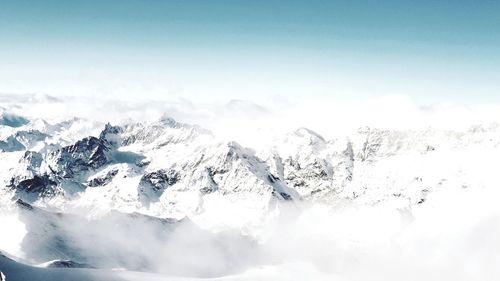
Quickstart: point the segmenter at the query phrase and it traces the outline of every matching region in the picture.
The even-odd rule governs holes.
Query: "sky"
[[[207,101],[241,99],[268,103],[285,98],[360,100],[385,96],[406,96],[421,104],[450,102],[471,103],[500,102],[500,1],[425,1],[288,1],[262,0],[248,1],[125,0],[117,1],[104,0],[72,1],[58,0],[36,1],[18,0],[14,1],[0,0],[0,93],[39,93],[57,96],[68,95],[128,99],[183,99]]]

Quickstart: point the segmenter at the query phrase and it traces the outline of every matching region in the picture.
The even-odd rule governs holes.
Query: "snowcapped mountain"
[[[223,198],[265,210],[276,200],[299,199],[298,194],[270,172],[268,164],[256,156],[255,152],[234,142],[224,143],[217,140],[210,132],[199,127],[180,123],[169,117],[147,124],[133,123],[120,126],[104,125],[101,132],[94,136],[87,136],[73,142],[59,140],[68,138],[68,132],[79,119],[73,119],[57,124],[45,124],[41,131],[33,131],[30,126],[39,127],[36,123],[23,125],[6,137],[4,143],[11,145],[3,147],[2,158],[9,161],[2,174],[4,192],[14,200],[21,199],[32,204],[62,210],[66,208],[84,207],[93,212],[109,211],[115,209],[128,212],[137,211],[163,217],[182,217],[201,212],[205,206],[203,202],[206,197]]]
[[[2,256],[1,271],[11,276],[22,274],[12,268],[24,268],[28,271],[53,276],[55,267],[77,270],[86,276],[98,272],[107,276],[104,280],[112,280],[110,268],[119,268],[173,275],[211,277],[239,273],[252,266],[280,262],[297,251],[302,254],[317,246],[308,236],[302,237],[296,224],[309,226],[311,231],[321,231],[319,224],[337,223],[333,228],[345,245],[357,244],[358,229],[352,230],[350,221],[339,220],[334,213],[317,223],[317,214],[311,217],[301,211],[306,206],[312,206],[312,213],[321,206],[348,213],[353,208],[380,210],[388,207],[397,212],[397,222],[405,225],[434,207],[443,194],[451,194],[488,189],[496,185],[496,159],[500,159],[500,126],[496,124],[473,126],[466,130],[387,130],[365,127],[349,133],[327,138],[307,128],[300,128],[276,137],[259,136],[266,142],[265,146],[248,147],[221,137],[199,126],[179,122],[169,117],[163,117],[149,122],[129,121],[111,123],[79,118],[58,120],[23,117],[9,114],[0,125],[0,213],[14,214],[23,238],[17,248],[8,246],[24,259],[14,261]],[[375,235],[385,229],[377,227],[366,231]]]
[[[424,202],[431,190],[443,188],[453,181],[454,186],[466,187],[473,184],[463,177],[465,169],[474,169],[473,165],[450,159],[465,153],[480,156],[498,154],[499,125],[477,126],[463,132],[447,131],[429,129],[424,131],[394,131],[363,128],[350,135],[328,140],[308,129],[302,128],[271,141],[266,148],[258,150],[241,146],[236,142],[223,142],[209,131],[198,126],[181,123],[167,117],[148,123],[128,123],[113,125],[75,118],[52,124],[42,120],[29,120],[23,117],[8,115],[2,125],[1,153],[2,167],[2,194],[13,201],[21,199],[31,204],[57,210],[84,209],[94,216],[114,210],[126,212],[137,212],[160,217],[182,218],[200,215],[216,207],[237,205],[239,210],[251,210],[252,215],[241,220],[247,222],[256,219],[255,214],[265,215],[281,201],[321,201],[339,204],[346,200],[374,204],[381,201],[394,201],[404,207]]]
[[[180,218],[203,212],[207,206],[206,201],[218,199],[264,210],[270,209],[275,202],[291,200],[359,200],[374,203],[394,197],[404,198],[414,203],[423,202],[427,193],[451,180],[462,180],[455,177],[464,171],[454,161],[441,168],[447,172],[436,179],[433,170],[437,162],[447,161],[446,155],[470,152],[482,153],[486,147],[497,153],[499,126],[475,127],[466,132],[430,130],[422,131],[392,131],[362,128],[350,136],[327,140],[317,133],[303,127],[271,142],[267,148],[258,151],[244,147],[235,142],[222,142],[208,130],[166,118],[150,123],[128,123],[116,126],[74,118],[53,125],[41,120],[29,121],[24,117],[8,116],[5,120],[22,120],[26,122],[3,122],[0,158],[4,164],[1,176],[3,193],[14,200],[21,199],[32,204],[59,209],[83,207],[92,212],[119,210],[128,212],[137,211],[155,216]],[[85,136],[76,127],[103,128],[98,134]],[[459,186],[468,186],[465,181]]]

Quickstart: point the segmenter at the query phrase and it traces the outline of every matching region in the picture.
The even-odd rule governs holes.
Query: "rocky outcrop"
[[[51,157],[55,159],[55,167],[51,166],[50,167],[56,174],[64,178],[71,178],[90,170],[95,170],[106,165],[109,161],[107,154],[109,150],[104,140],[94,137],[88,137],[78,141],[72,145],[64,147],[61,149],[51,154]]]
[[[28,202],[33,202],[41,198],[50,198],[56,195],[61,193],[61,190],[57,188],[57,182],[53,180],[47,175],[35,175],[29,178],[25,178],[13,177],[9,183],[8,187],[15,191],[16,198],[21,198]]]
[[[139,196],[143,202],[150,201],[157,201],[158,199],[167,188],[177,183],[180,179],[180,175],[177,171],[173,170],[163,170],[159,170],[145,174],[141,178],[138,189]]]
[[[118,174],[118,170],[114,169],[106,173],[107,174],[101,177],[95,177],[89,180],[87,184],[88,187],[94,187],[103,186],[108,184],[112,182],[113,178]]]

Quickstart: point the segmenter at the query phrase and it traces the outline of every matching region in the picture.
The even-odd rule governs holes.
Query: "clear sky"
[[[297,97],[329,97],[341,99],[358,99],[389,95],[406,95],[419,102],[427,103],[436,101],[485,102],[500,101],[500,1],[491,0],[449,1],[288,1],[258,0],[249,1],[127,0],[107,1],[103,0],[70,1],[64,0],[0,0],[0,92],[13,93],[35,92],[56,95],[93,95],[115,97],[180,97],[192,99],[254,99],[292,96]]]

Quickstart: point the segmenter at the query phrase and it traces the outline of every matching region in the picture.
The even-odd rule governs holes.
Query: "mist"
[[[113,270],[112,274],[127,280],[170,279],[275,280],[495,280],[500,274],[497,266],[500,261],[500,206],[497,201],[499,194],[496,176],[497,154],[492,144],[487,153],[474,149],[462,151],[466,161],[446,149],[435,152],[434,160],[411,163],[397,162],[401,167],[390,169],[384,166],[375,172],[374,182],[359,182],[369,190],[392,185],[384,182],[385,173],[408,171],[408,178],[423,173],[428,180],[424,185],[439,182],[440,187],[427,194],[422,202],[416,203],[392,195],[386,200],[370,202],[341,200],[280,201],[251,226],[241,227],[246,222],[234,223],[238,213],[223,204],[217,212],[193,213],[180,220],[114,211],[96,216],[86,209],[51,210],[24,204],[10,205],[7,194],[2,194],[0,218],[0,250],[15,257],[21,262],[35,266],[55,260],[70,260],[92,269]],[[273,139],[299,127],[311,128],[326,138],[342,136],[363,126],[401,130],[469,130],[474,124],[494,124],[500,120],[497,105],[470,106],[444,105],[422,106],[405,97],[386,97],[363,102],[305,101],[282,99],[271,104],[237,100],[221,104],[202,104],[186,100],[173,102],[143,101],[124,101],[118,102],[80,98],[58,98],[42,95],[20,95],[0,98],[2,115],[9,124],[40,118],[54,122],[76,117],[85,119],[72,130],[74,139],[100,133],[104,123],[141,122],[168,116],[209,129],[224,140],[234,140],[255,148],[273,144]],[[408,185],[405,178],[393,185]],[[7,136],[12,132],[7,127],[1,134]],[[457,176],[468,185],[460,185]],[[409,188],[408,192],[420,192]]]
[[[243,234],[241,230],[229,227],[214,232],[195,225],[188,219],[177,221],[160,219],[137,214],[122,214],[113,212],[101,218],[87,219],[78,215],[52,213],[21,205],[16,212],[26,230],[20,248],[30,263],[36,264],[56,259],[69,259],[96,268],[122,268],[128,270],[157,273],[166,276],[180,276],[192,278],[218,278],[224,276],[224,280],[277,280],[301,280],[306,276],[314,276],[315,280],[492,280],[500,273],[496,265],[500,260],[500,247],[496,241],[500,233],[500,208],[495,199],[499,196],[497,188],[492,186],[479,189],[448,189],[433,193],[424,204],[402,208],[387,203],[370,206],[347,203],[335,206],[318,203],[283,203],[277,206],[277,211],[261,224],[253,235]],[[3,234],[2,247],[10,244],[10,250],[20,238]],[[2,215],[2,225],[13,225],[12,215]],[[122,272],[122,276],[135,276]]]
[[[101,128],[104,123],[120,124],[131,121],[148,122],[167,116],[184,123],[195,124],[212,131],[214,135],[226,141],[236,141],[245,146],[260,148],[272,144],[273,140],[300,127],[311,129],[326,138],[344,137],[366,126],[379,129],[396,130],[423,130],[430,129],[464,131],[475,125],[486,125],[500,122],[500,104],[492,103],[479,103],[469,104],[449,102],[423,103],[404,95],[390,95],[359,99],[338,99],[326,97],[296,97],[278,96],[249,98],[244,100],[238,99],[215,100],[211,102],[166,96],[161,99],[154,99],[143,96],[122,97],[118,100],[104,97],[66,96],[53,96],[42,94],[0,94],[0,110],[9,120],[15,117],[20,120],[25,117],[34,118],[42,118],[47,121],[58,122],[76,117],[94,121],[96,128]]]
[[[500,76],[500,1],[188,1],[172,0],[68,1],[0,0],[0,225],[0,281],[449,281],[500,281]]]

